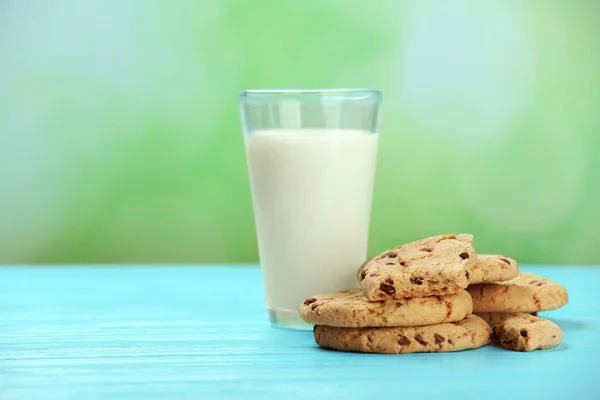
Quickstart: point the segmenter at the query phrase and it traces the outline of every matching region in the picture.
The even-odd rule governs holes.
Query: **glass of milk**
[[[372,198],[377,156],[381,92],[367,89],[333,89],[329,90],[250,90],[240,93],[240,107],[243,126],[260,260],[262,266],[267,310],[272,324],[279,327],[310,328],[297,314],[301,302],[312,295],[357,287],[356,273],[361,264],[366,260]]]

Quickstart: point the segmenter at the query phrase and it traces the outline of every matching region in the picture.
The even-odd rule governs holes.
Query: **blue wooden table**
[[[264,306],[260,269],[254,266],[133,266],[129,267],[75,266],[46,266],[42,267],[0,267],[0,399],[124,399],[295,398],[306,399],[425,398],[489,398],[600,399],[600,267],[521,267],[563,283],[569,290],[571,304],[559,310],[541,314],[557,322],[565,332],[564,341],[558,348],[530,353],[511,352],[488,346],[477,350],[443,354],[378,355],[344,353],[320,349],[315,345],[311,331],[290,331],[269,327]]]

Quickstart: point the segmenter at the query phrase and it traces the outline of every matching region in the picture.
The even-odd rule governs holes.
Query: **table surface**
[[[564,340],[558,348],[528,353],[511,352],[488,346],[480,349],[454,353],[391,355],[376,355],[338,352],[317,348],[310,331],[293,331],[274,328],[268,324],[265,310],[260,269],[255,266],[88,266],[0,267],[0,399],[110,399],[163,398],[191,399],[224,398],[327,398],[342,399],[375,397],[472,398],[561,398],[600,398],[600,378],[596,369],[600,366],[600,309],[597,295],[600,267],[552,266],[523,266],[522,270],[540,274],[563,283],[569,290],[570,304],[558,310],[541,314],[558,323],[565,332]]]

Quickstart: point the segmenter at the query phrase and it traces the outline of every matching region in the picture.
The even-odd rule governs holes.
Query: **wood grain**
[[[600,280],[600,268],[566,266],[521,268],[563,283],[569,291],[570,304],[561,309],[539,315],[555,320],[565,332],[564,342],[555,349],[523,354],[490,347],[450,354],[373,355],[344,353],[318,349],[310,331],[289,331],[270,327],[265,313],[260,269],[253,266],[138,266],[86,266],[0,267],[0,399],[128,399],[291,398],[295,399],[410,398],[417,396],[424,398],[546,398],[600,398],[600,380],[596,377],[600,356],[600,306],[597,287]]]

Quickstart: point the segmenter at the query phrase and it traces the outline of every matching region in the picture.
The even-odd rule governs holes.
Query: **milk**
[[[356,275],[358,267],[366,260],[368,235],[378,140],[378,134],[357,130],[321,129],[273,129],[253,132],[245,136],[245,140],[260,258],[264,276],[266,303],[272,318],[287,319],[290,324],[297,322],[299,304],[311,295],[357,287]]]

